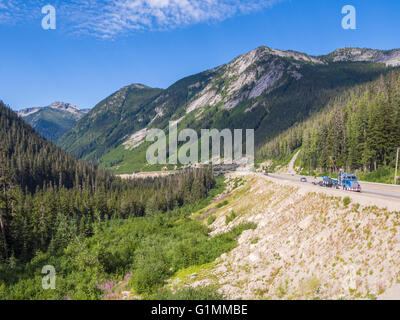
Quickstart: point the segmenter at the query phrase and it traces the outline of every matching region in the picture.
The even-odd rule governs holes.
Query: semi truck
[[[351,173],[340,173],[338,179],[338,187],[348,191],[361,192],[361,187],[355,175]]]
[[[341,189],[349,191],[360,192],[361,192],[361,187],[357,180],[356,176],[353,174],[349,173],[345,174],[346,173],[340,173],[338,179],[336,180],[328,176],[326,176],[322,177],[322,182],[319,183],[319,185],[324,187],[331,188]]]

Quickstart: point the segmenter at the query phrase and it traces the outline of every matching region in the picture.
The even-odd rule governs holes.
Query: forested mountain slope
[[[30,126],[13,111],[0,102],[0,142],[1,140],[0,151],[1,161],[0,165],[14,184],[31,192],[49,186],[70,188],[80,186],[94,186],[95,181],[100,178],[105,179],[112,176],[102,171],[98,171],[93,165],[78,160],[67,153],[61,150],[52,143],[43,138]]]
[[[143,106],[154,98],[158,94],[163,90],[155,89],[139,84],[134,84],[121,89],[99,103],[82,119],[68,132],[57,140],[57,145],[78,157],[90,160],[96,160],[100,156],[126,139],[128,134],[143,127],[148,121],[149,114],[143,110]]]
[[[207,228],[194,221],[187,219],[187,214],[202,201],[211,201],[216,194],[210,191],[217,184],[209,169],[189,170],[168,177],[151,179],[123,180],[75,158],[44,139],[13,111],[0,102],[0,138],[2,142],[0,150],[0,299],[99,299],[106,295],[102,285],[106,280],[117,278],[126,273],[133,276],[135,288],[142,293],[154,294],[168,277],[180,268],[195,264],[208,262],[235,246],[237,237],[248,225],[215,240],[209,239]],[[42,268],[46,265],[54,266],[57,274],[56,290],[42,289]]]
[[[260,158],[268,158],[283,159],[290,155],[298,148],[302,147],[300,167],[308,168],[311,160],[312,169],[331,170],[335,171],[339,168],[353,169],[361,169],[365,171],[375,170],[382,166],[394,167],[397,147],[400,147],[400,70],[395,70],[373,82],[348,90],[331,101],[327,109],[308,120],[293,127],[265,145],[260,151]]]
[[[159,212],[164,212],[205,197],[214,183],[212,173],[207,170],[185,172],[172,177],[134,181],[124,181],[83,161],[75,158],[44,139],[10,109],[0,102],[0,138],[2,142],[0,149],[0,234],[0,261],[4,259],[8,260],[11,256],[24,260],[31,258],[37,250],[56,252],[64,248],[72,238],[79,236],[89,236],[92,232],[94,223],[116,218],[136,217]]]
[[[79,157],[100,162],[102,167],[110,168],[119,173],[130,173],[132,169],[145,169],[145,151],[148,144],[144,143],[145,131],[153,127],[166,130],[169,121],[177,121],[180,129],[188,127],[197,130],[210,128],[223,129],[255,129],[256,148],[261,146],[287,129],[323,109],[332,98],[339,95],[347,89],[360,84],[372,81],[389,71],[391,66],[399,64],[400,51],[396,50],[390,52],[373,50],[366,53],[360,52],[355,49],[343,49],[328,56],[314,57],[298,52],[277,50],[266,47],[260,47],[239,57],[228,64],[182,79],[135,109],[135,113],[128,115],[132,126],[122,125],[115,120],[110,120],[110,127],[94,135],[87,125],[89,116],[93,124],[104,116],[93,111],[78,123],[72,130],[59,140],[59,145]],[[123,89],[102,102],[103,107],[112,106],[111,100],[125,96]],[[131,105],[127,102],[118,104],[124,110]],[[116,139],[115,131],[123,132]],[[90,128],[100,128],[100,125],[94,125]]]

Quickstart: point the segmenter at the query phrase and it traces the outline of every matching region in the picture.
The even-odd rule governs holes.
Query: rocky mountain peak
[[[70,103],[60,102],[54,102],[47,107],[51,108],[61,110],[73,113],[77,113],[81,111],[82,110],[75,105]]]
[[[395,66],[400,66],[400,49],[388,50],[379,50],[364,48],[343,48],[336,50],[329,55],[328,56],[330,61],[337,62],[343,61],[364,62],[369,62],[382,63],[388,66],[397,67]]]

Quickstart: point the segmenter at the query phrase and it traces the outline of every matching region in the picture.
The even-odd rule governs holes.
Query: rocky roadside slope
[[[257,229],[243,232],[238,241],[238,246],[230,252],[221,256],[214,263],[180,272],[168,285],[173,290],[183,286],[201,287],[210,285],[215,286],[230,299],[374,299],[400,281],[400,213],[370,205],[355,194],[345,193],[341,196],[322,192],[313,192],[306,190],[295,184],[280,183],[269,178],[258,175],[247,175],[233,174],[229,176],[230,187],[223,201],[219,206],[215,203],[192,216],[196,219],[202,219],[205,224],[209,224],[213,235],[224,232],[243,222],[250,221],[257,223]],[[347,195],[351,199],[344,199]]]

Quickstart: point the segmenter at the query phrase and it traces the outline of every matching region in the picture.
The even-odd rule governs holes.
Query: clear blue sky
[[[326,54],[338,48],[348,46],[384,49],[400,48],[400,0],[273,0],[274,4],[268,7],[257,6],[266,1],[236,0],[218,0],[229,5],[224,6],[187,8],[186,0],[115,0],[124,7],[110,8],[109,0],[95,1],[95,7],[81,4],[87,1],[66,1],[0,0],[0,98],[14,109],[47,105],[54,101],[70,102],[82,107],[92,107],[98,102],[123,86],[133,83],[141,83],[154,87],[166,88],[181,78],[228,62],[237,56],[261,45],[279,49],[292,49],[314,55]],[[57,30],[43,30],[41,26],[42,15],[40,4],[53,4],[57,11]],[[357,10],[357,30],[345,30],[341,28],[342,6],[352,4]],[[128,6],[139,3],[139,7]],[[254,10],[247,10],[251,4]],[[199,0],[200,5],[207,0]],[[174,3],[170,9],[168,3]]]

